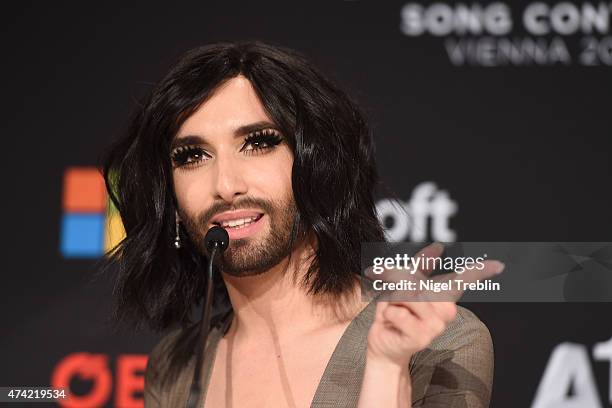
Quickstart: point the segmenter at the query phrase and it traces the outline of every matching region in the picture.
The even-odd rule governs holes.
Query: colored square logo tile
[[[71,214],[69,213],[62,216],[61,229],[61,249],[62,255],[66,258],[89,258],[98,257],[103,254],[105,217],[104,214]]]
[[[98,169],[94,167],[73,167],[66,169],[64,174],[63,207],[63,212],[102,212],[106,211],[106,191],[103,177]]]
[[[114,249],[126,236],[124,228],[119,213],[116,209],[114,211],[109,209],[106,219],[105,241],[104,246],[104,252],[106,253]],[[115,208],[110,203],[109,201],[109,208]]]

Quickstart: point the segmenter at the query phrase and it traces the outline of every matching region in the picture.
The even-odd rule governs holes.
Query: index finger
[[[443,292],[436,293],[428,291],[425,295],[426,300],[449,301],[456,302],[461,298],[466,289],[469,289],[469,284],[484,280],[500,274],[503,270],[505,266],[502,262],[495,260],[483,261],[484,266],[481,270],[475,267],[467,268],[462,274],[453,273],[436,276],[433,280],[437,282],[449,281],[449,275],[453,276],[452,280],[453,282],[449,289]]]
[[[416,269],[414,261],[409,268],[395,267],[384,267],[384,277],[381,275],[383,272],[374,272],[372,265],[364,270],[364,276],[365,276],[371,279],[382,279],[388,282],[398,282],[403,279],[412,279],[419,278],[421,274],[425,276],[429,276],[433,270],[434,263],[426,262],[417,262],[417,267]],[[430,258],[436,258],[440,256],[444,249],[444,245],[437,242],[435,242],[425,247],[409,258],[416,260],[426,260]]]
[[[444,245],[438,242],[433,242],[433,243],[425,247],[414,256],[414,258],[422,257],[424,259],[433,258],[437,258],[443,253],[444,249]],[[419,269],[425,276],[429,276],[433,270],[434,263],[424,262],[422,267]]]

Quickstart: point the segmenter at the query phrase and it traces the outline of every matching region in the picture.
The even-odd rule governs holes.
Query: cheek
[[[210,184],[203,180],[203,175],[196,171],[184,174],[179,171],[175,170],[173,176],[174,188],[177,201],[180,208],[189,215],[193,215],[202,210],[202,206],[209,205],[206,201],[207,197],[210,197],[210,192],[206,189]]]
[[[288,194],[293,197],[291,173],[292,175],[293,156],[289,150],[282,150],[270,160],[261,161],[257,166],[249,171],[249,182],[251,195],[264,198],[270,198],[276,200],[285,200]]]

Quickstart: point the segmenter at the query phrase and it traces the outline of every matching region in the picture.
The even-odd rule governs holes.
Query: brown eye
[[[273,148],[281,142],[282,138],[278,132],[272,129],[264,129],[266,130],[257,131],[250,134],[245,138],[245,142],[241,151],[244,151],[247,155],[255,152]]]
[[[181,146],[174,149],[171,155],[172,162],[175,167],[192,166],[196,165],[201,162],[207,161],[210,157],[203,149],[197,146]]]

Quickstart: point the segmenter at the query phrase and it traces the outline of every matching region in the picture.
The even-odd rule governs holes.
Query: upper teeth
[[[243,218],[232,220],[222,221],[221,224],[222,227],[233,227],[243,225],[246,223],[249,223],[257,219],[257,216],[253,216],[251,217]]]

